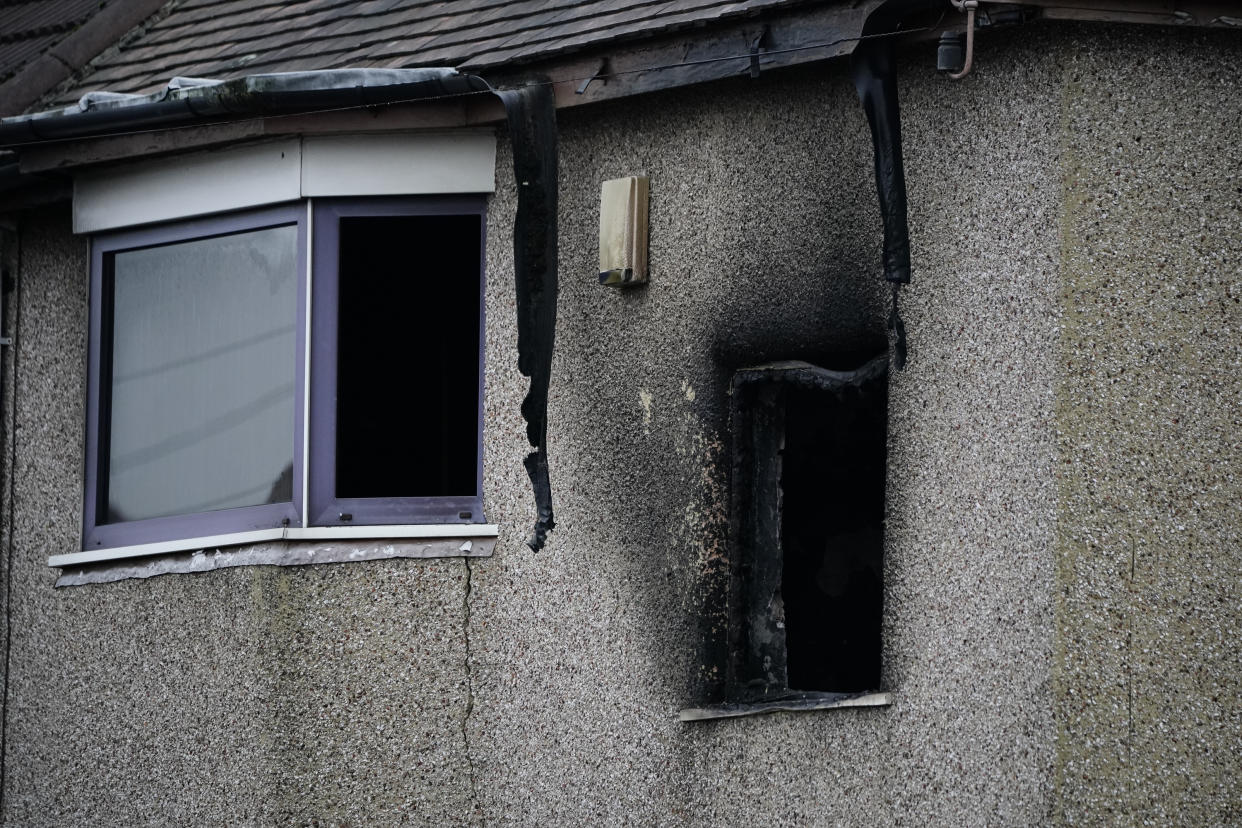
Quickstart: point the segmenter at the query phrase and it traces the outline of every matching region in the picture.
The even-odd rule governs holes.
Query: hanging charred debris
[[[907,216],[907,202],[901,146],[900,118],[895,78],[892,70],[890,48],[886,42],[872,41],[861,44],[853,55],[852,66],[855,84],[870,125],[874,149],[876,185],[883,223],[883,259],[884,279],[892,285],[892,303],[888,326],[893,339],[893,365],[898,370],[904,369],[907,348],[904,325],[899,315],[898,302],[900,286],[910,281],[910,255]]]
[[[523,461],[532,482],[538,515],[528,546],[536,552],[543,548],[549,531],[555,527],[547,455],[547,407],[554,341],[557,294],[557,206],[558,200],[556,103],[550,82],[534,80],[510,90],[495,90],[504,106],[511,137],[518,203],[514,229],[515,276],[517,293],[519,370],[532,381],[521,408],[532,450]],[[892,367],[903,370],[907,353],[905,328],[898,311],[899,286],[909,282],[911,271],[907,209],[897,89],[887,36],[908,28],[907,19],[936,6],[928,0],[895,0],[876,9],[868,18],[852,58],[853,78],[870,126],[874,149],[876,184],[884,230],[883,257],[884,278],[892,285],[892,305],[888,325],[893,340]],[[827,372],[816,382],[855,384],[868,372],[877,370],[885,378],[890,359],[877,360],[850,374]],[[766,26],[751,46],[756,56],[767,34]],[[801,422],[800,406],[795,402],[791,423]],[[797,375],[824,370],[809,365]],[[752,60],[751,73],[757,76],[758,58]],[[874,683],[878,683],[878,647]],[[883,503],[882,475],[878,503]],[[602,63],[597,77],[607,70]],[[868,683],[852,679],[847,684]]]
[[[898,308],[900,287],[911,280],[911,267],[907,210],[907,198],[901,142],[900,114],[896,79],[892,63],[892,48],[889,36],[919,27],[910,21],[922,13],[935,12],[937,4],[923,0],[895,0],[879,7],[867,19],[858,44],[851,56],[851,67],[855,85],[869,124],[873,143],[876,185],[883,225],[883,262],[884,278],[892,287],[891,310],[887,325],[893,341],[893,367],[899,371],[904,369],[907,353],[906,333]]]
[[[558,158],[555,101],[550,83],[532,82],[518,89],[495,91],[504,105],[511,137],[515,179],[517,186],[517,207],[514,226],[514,261],[518,323],[518,369],[532,381],[521,406],[530,445],[535,449],[523,461],[532,482],[538,515],[528,546],[535,552],[544,546],[548,532],[555,528],[547,456],[547,408],[555,330],[558,283]]]
[[[523,462],[533,485],[538,515],[528,547],[540,551],[554,523],[547,455],[547,407],[555,329],[557,293],[557,132],[552,84],[535,81],[515,89],[495,91],[504,106],[511,135],[518,203],[514,229],[515,271],[517,295],[519,368],[532,382],[521,407],[532,451]],[[888,324],[893,340],[892,366],[902,371],[907,353],[905,329],[898,310],[898,288],[910,280],[910,248],[897,90],[887,35],[900,31],[908,17],[935,6],[927,0],[897,0],[879,7],[868,19],[852,58],[853,78],[870,126],[874,149],[876,185],[884,228],[883,261],[884,277],[892,286],[892,306]],[[826,372],[824,376],[849,376],[855,379],[816,381],[849,384],[881,362],[877,360],[849,375]],[[756,55],[768,31],[765,27],[751,46]],[[889,360],[885,358],[879,376],[886,376]],[[757,75],[758,60],[752,60],[751,74]],[[881,484],[879,503],[884,503]],[[606,70],[602,63],[597,76]],[[823,371],[808,365],[806,370]]]

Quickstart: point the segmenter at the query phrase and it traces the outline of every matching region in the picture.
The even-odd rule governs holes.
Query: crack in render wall
[[[462,559],[465,567],[465,580],[462,607],[462,614],[464,657],[463,661],[466,697],[461,723],[461,733],[464,757],[468,775],[470,799],[476,816],[480,816],[476,769],[472,754],[469,733],[469,723],[474,707],[475,700],[473,686],[473,657],[470,626],[472,621],[471,602],[473,587],[473,570],[471,561],[468,557]]]

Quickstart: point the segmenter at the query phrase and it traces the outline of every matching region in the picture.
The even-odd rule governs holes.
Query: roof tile
[[[99,11],[101,4],[96,0],[42,0],[38,2],[21,2],[0,4],[0,80],[3,80],[59,41]]]
[[[474,0],[184,0],[168,8],[166,16],[126,47],[99,57],[77,87],[64,93],[69,101],[94,88],[123,92],[146,91],[177,75],[227,78],[258,72],[299,71],[337,67],[440,66],[488,67],[558,54],[619,39],[643,36],[800,1],[797,0]]]

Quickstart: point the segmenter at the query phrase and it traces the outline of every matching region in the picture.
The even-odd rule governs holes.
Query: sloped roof
[[[0,115],[17,114],[38,101],[141,23],[159,10],[167,0],[0,0]]]
[[[32,0],[13,2],[0,2],[0,83],[12,76],[22,67],[43,53],[98,12],[103,5],[97,0]]]
[[[55,97],[55,103],[68,103],[90,90],[149,94],[177,75],[227,79],[251,74],[353,67],[392,68],[447,66],[476,70],[551,57],[616,40],[650,36],[682,28],[703,25],[796,4],[796,0],[442,0],[173,0],[162,17],[139,36],[95,59],[85,76]]]

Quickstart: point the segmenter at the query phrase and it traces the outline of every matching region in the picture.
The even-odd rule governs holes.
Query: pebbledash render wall
[[[726,387],[733,368],[779,357],[855,363],[884,345],[885,306],[868,134],[844,65],[835,63],[561,113],[561,298],[551,404],[550,449],[558,528],[537,556],[522,544],[534,509],[525,476],[509,238],[514,204],[507,137],[501,132],[488,239],[485,507],[502,532],[493,557],[235,569],[55,590],[45,557],[77,548],[81,505],[86,287],[85,244],[69,235],[67,209],[21,216],[19,327],[4,366],[17,423],[5,452],[4,548],[12,539],[3,817],[8,824],[473,824],[806,825],[1228,824],[1242,818],[1242,481],[1242,279],[1242,37],[1167,30],[1048,26],[980,40],[976,73],[957,85],[935,75],[930,51],[904,61],[900,75],[915,273],[902,302],[912,344],[908,370],[891,377],[884,678],[893,706],[681,724],[678,709],[702,701],[726,565],[729,446]],[[625,293],[595,284],[599,182],[629,173],[651,176],[651,284]]]
[[[1053,662],[1057,731],[1057,817],[1067,822],[1111,821],[1161,825],[1234,825],[1242,823],[1242,36],[1202,38],[1171,32],[1141,36],[1119,29],[1089,40],[1096,48],[1064,51],[1061,90],[1060,342],[1055,417],[1057,431],[1056,636]]]

